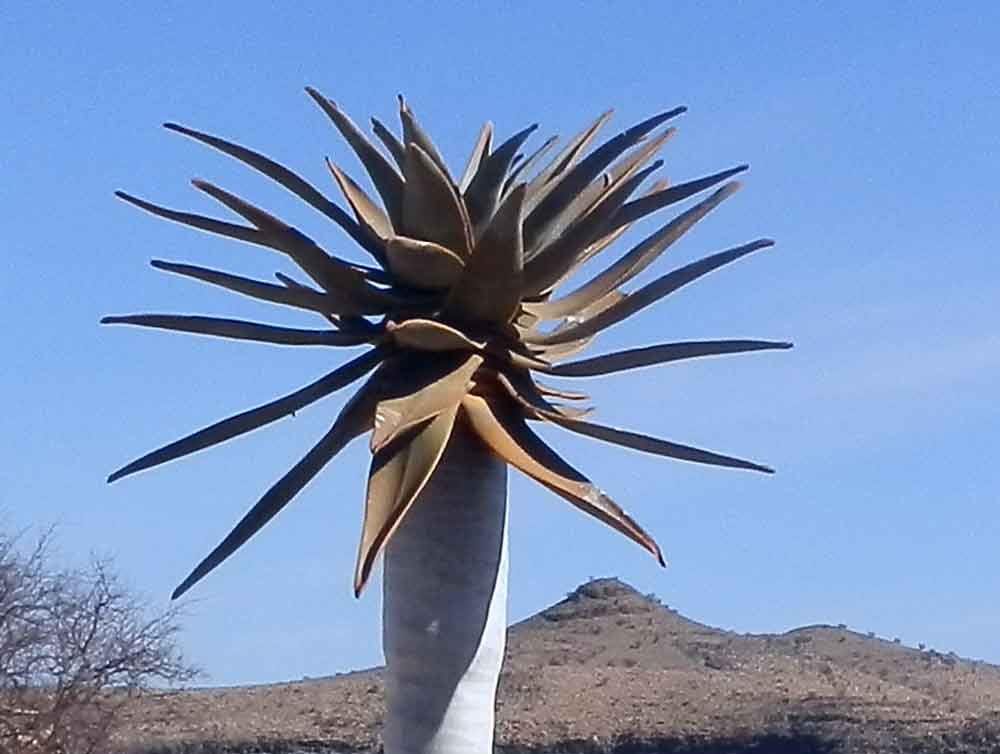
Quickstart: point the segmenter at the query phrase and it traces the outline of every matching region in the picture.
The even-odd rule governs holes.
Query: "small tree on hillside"
[[[151,685],[177,683],[193,679],[197,671],[185,662],[175,643],[178,613],[173,609],[150,616],[142,602],[126,589],[107,561],[95,559],[85,570],[59,570],[52,563],[49,534],[41,536],[31,549],[19,548],[19,538],[0,532],[0,754],[87,754],[104,750],[127,702]]]

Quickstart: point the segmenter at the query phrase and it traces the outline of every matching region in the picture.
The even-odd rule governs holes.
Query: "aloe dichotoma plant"
[[[335,103],[311,88],[306,89],[355,152],[375,191],[370,194],[334,163],[326,161],[350,213],[285,166],[236,143],[169,122],[165,127],[221,151],[277,182],[340,227],[372,258],[366,266],[334,256],[296,228],[216,185],[196,179],[193,185],[242,219],[238,223],[166,208],[118,191],[118,197],[159,217],[275,251],[293,260],[308,282],[278,273],[276,284],[190,264],[153,260],[154,268],[319,316],[323,327],[302,329],[213,317],[150,313],[107,317],[101,321],[291,346],[368,347],[360,355],[286,396],[237,414],[142,456],[110,475],[109,482],[212,446],[272,423],[367,376],[314,447],[268,491],[173,593],[176,598],[217,567],[270,520],[352,439],[369,432],[372,457],[354,580],[355,594],[360,594],[379,555],[385,552],[383,638],[388,670],[386,752],[491,752],[495,693],[504,647],[507,561],[506,466],[511,465],[577,507],[633,540],[663,563],[659,545],[620,506],[551,448],[530,427],[540,421],[628,448],[692,462],[771,472],[757,463],[592,422],[582,394],[543,381],[553,378],[586,378],[691,358],[790,347],[785,341],[729,340],[671,342],[573,360],[603,331],[721,266],[773,245],[767,238],[742,244],[672,270],[630,293],[622,288],[738,188],[745,164],[681,184],[645,183],[661,164],[653,159],[676,129],[664,125],[686,110],[681,107],[662,112],[590,148],[612,113],[606,112],[549,158],[557,139],[522,153],[534,125],[495,145],[492,124],[483,126],[462,175],[456,179],[405,101],[400,97],[401,136],[372,119],[376,146]],[[713,188],[713,192],[664,223],[587,281],[575,283],[577,268],[607,251],[639,219]]]

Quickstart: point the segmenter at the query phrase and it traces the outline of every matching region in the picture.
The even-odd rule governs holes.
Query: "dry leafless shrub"
[[[0,532],[0,754],[88,754],[104,750],[127,702],[152,686],[181,683],[193,679],[198,672],[184,660],[177,646],[178,614],[175,608],[154,615],[122,583],[107,560],[95,559],[84,569],[68,570],[54,567],[51,546],[51,531],[39,537],[32,547],[23,547],[23,537]]]

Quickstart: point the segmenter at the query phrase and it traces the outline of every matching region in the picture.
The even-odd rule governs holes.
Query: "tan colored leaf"
[[[307,92],[325,112],[355,152],[367,171],[390,216],[398,222],[401,217],[403,189],[403,179],[392,166],[351,120],[348,116],[339,109],[336,104],[311,87],[306,87]],[[380,234],[384,238],[389,236]]]
[[[327,158],[326,163],[360,224],[383,241],[391,237],[394,233],[392,223],[386,214],[351,178]]]
[[[545,234],[536,239],[535,249],[529,249],[526,258],[530,259],[536,250],[542,250],[551,240],[559,237],[570,226],[601,205],[603,199],[620,188],[624,182],[629,180],[645,163],[649,161],[676,132],[675,128],[668,128],[654,138],[636,148],[631,154],[627,155],[605,175],[593,181],[577,195],[549,226]],[[619,207],[613,211],[618,213]],[[652,171],[645,171],[647,175]],[[611,217],[608,221],[610,226]]]
[[[535,386],[539,393],[544,396],[548,396],[558,398],[565,400],[588,400],[589,396],[583,393],[573,391],[569,391],[546,384],[534,379]]]
[[[554,159],[529,182],[526,200],[526,208],[531,211],[557,184],[557,179],[576,163],[578,159],[592,142],[600,130],[611,118],[614,111],[610,109],[603,113],[589,126],[572,139]]]
[[[472,340],[459,330],[434,320],[412,318],[399,323],[388,322],[386,330],[400,347],[429,351],[439,351],[460,350],[481,351],[485,346],[484,342]]]
[[[197,140],[237,159],[271,178],[328,217],[341,227],[363,248],[367,250],[377,258],[380,250],[377,240],[368,236],[358,224],[341,208],[321,194],[317,189],[292,171],[261,154],[237,144],[173,123],[165,123],[166,128]]]
[[[267,240],[265,245],[288,255],[305,272],[340,302],[341,309],[360,310],[368,306],[377,306],[379,311],[395,303],[392,295],[369,284],[362,272],[342,260],[331,257],[307,236],[274,216],[233,194],[203,180],[193,180],[193,185],[254,224]]]
[[[453,185],[449,170],[442,156],[430,137],[417,120],[412,110],[401,94],[398,98],[404,145],[415,144],[426,154],[446,178],[449,184]]]
[[[341,450],[353,439],[370,428],[372,419],[371,404],[367,392],[363,389],[347,404],[330,429],[302,459],[265,493],[223,541],[211,552],[173,592],[172,599],[178,598],[231,555],[280,512],[326,465]]]
[[[490,154],[494,132],[494,125],[487,120],[480,131],[459,184],[459,193],[464,193],[483,162]]]
[[[522,277],[521,214],[525,188],[523,184],[511,193],[498,210],[486,230],[479,239],[462,275],[451,290],[444,306],[445,315],[468,321],[504,325],[510,322],[518,311],[521,299]]]
[[[626,297],[599,314],[572,326],[553,333],[525,338],[532,343],[542,345],[554,345],[590,336],[625,319],[685,285],[722,266],[758,250],[773,246],[774,242],[769,239],[761,239],[699,260],[665,275]]]
[[[519,148],[537,128],[537,124],[533,124],[510,137],[482,162],[467,189],[463,193],[463,204],[466,208],[474,231],[473,236],[478,237],[491,220],[500,203],[504,181]]]
[[[542,484],[577,507],[628,537],[648,551],[664,566],[664,561],[658,545],[624,510],[557,454],[529,428],[523,419],[514,412],[500,408],[477,396],[470,395],[463,400],[462,408],[474,431],[500,458]]]
[[[640,273],[656,260],[660,255],[705,216],[738,190],[742,186],[737,181],[723,187],[695,206],[683,213],[649,236],[601,273],[579,288],[566,296],[533,306],[532,312],[545,319],[557,319],[574,313],[606,295],[610,291],[623,285]]]
[[[562,278],[577,266],[584,250],[605,233],[615,213],[651,172],[655,171],[662,164],[658,162],[624,180],[605,195],[592,210],[582,217],[557,238],[542,249],[531,259],[525,262],[523,293],[526,297],[549,291]]]
[[[275,326],[245,321],[201,316],[186,316],[162,314],[137,314],[121,316],[106,316],[100,320],[101,324],[122,324],[275,344],[294,345],[352,346],[370,342],[379,336],[377,332],[367,331],[310,330]]]
[[[640,141],[650,132],[666,121],[686,111],[686,108],[680,107],[654,116],[626,130],[599,147],[557,179],[557,183],[549,193],[537,203],[527,216],[524,225],[524,243],[526,250],[535,248],[539,239],[544,237],[550,225],[581,191],[604,171],[618,157]]]
[[[405,148],[396,136],[378,119],[373,117],[371,121],[374,133],[382,142],[397,164],[400,170],[403,170],[405,165]]]
[[[109,483],[139,471],[153,467],[223,442],[251,431],[289,415],[344,387],[365,375],[381,363],[388,353],[388,348],[381,346],[373,349],[336,369],[312,383],[286,396],[228,418],[144,455],[111,474],[108,478]]]
[[[449,249],[436,243],[399,236],[395,236],[387,242],[386,251],[388,267],[398,279],[408,285],[418,288],[435,290],[449,288],[461,278],[465,265],[461,258]]]
[[[527,176],[531,170],[560,139],[556,134],[550,137],[524,160],[511,169],[504,182],[501,197],[502,198],[518,183],[523,181],[519,180],[522,175]]]
[[[421,429],[410,439],[384,448],[374,456],[368,483],[364,520],[355,573],[354,589],[359,596],[369,577],[373,564],[388,542],[428,481],[436,468],[451,436],[458,409],[455,407],[440,414]]]
[[[410,142],[407,146],[407,154],[404,171],[406,181],[403,206],[403,235],[437,243],[451,250],[463,258],[468,256],[472,247],[471,234],[463,207],[450,180],[420,146]]]
[[[408,369],[399,375],[397,387],[392,392],[401,394],[379,400],[375,415],[375,427],[371,437],[370,447],[373,453],[378,451],[406,431],[438,415],[443,411],[456,407],[467,392],[473,376],[483,362],[483,356],[458,352],[423,368]]]

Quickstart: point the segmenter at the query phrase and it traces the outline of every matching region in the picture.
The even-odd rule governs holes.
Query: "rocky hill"
[[[744,635],[712,628],[686,618],[613,578],[585,583],[558,604],[510,628],[507,660],[501,683],[496,746],[502,752],[644,752],[810,754],[893,752],[1000,754],[1000,667],[904,646],[834,626],[810,626],[776,635]],[[378,751],[383,709],[381,672],[376,669],[324,679],[257,687],[177,692],[147,698],[130,712],[128,735],[119,742],[131,752],[219,752]]]

